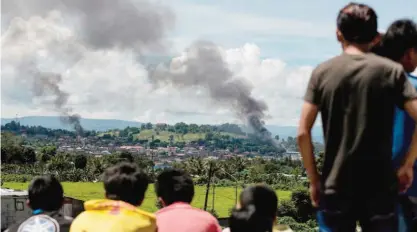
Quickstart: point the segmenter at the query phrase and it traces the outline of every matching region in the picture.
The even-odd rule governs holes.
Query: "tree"
[[[277,136],[276,134],[275,139],[279,141],[280,138],[278,134]]]
[[[74,160],[74,164],[75,168],[80,169],[85,169],[87,165],[87,157],[85,155],[79,154],[78,156],[77,154]]]
[[[145,127],[146,129],[151,130],[153,127],[152,122],[151,124],[150,122],[146,124]]]
[[[1,162],[2,164],[7,163],[8,157],[7,151],[2,145],[1,148]]]
[[[169,142],[170,146],[172,146],[174,141],[174,135],[170,134],[169,137]]]
[[[292,192],[291,200],[293,203],[296,209],[296,216],[299,221],[304,222],[305,222],[314,217],[314,209],[311,203],[308,190],[306,189],[298,189]]]
[[[45,154],[51,156],[55,156],[56,154],[57,148],[54,146],[44,146],[46,147],[42,147],[40,152],[43,154]]]
[[[134,160],[134,159],[131,153],[127,151],[122,151],[120,155],[120,159],[123,160],[127,161],[128,162],[133,162]]]
[[[24,163],[31,164],[32,164],[36,162],[36,155],[35,151],[31,148],[25,147],[23,150],[22,158],[23,158]]]
[[[320,174],[321,174],[322,169],[324,164],[324,152],[322,151],[323,152],[319,152],[317,159],[317,168]]]

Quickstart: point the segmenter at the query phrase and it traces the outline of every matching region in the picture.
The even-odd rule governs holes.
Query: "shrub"
[[[303,189],[297,189],[292,192],[291,199],[296,209],[296,219],[301,222],[306,222],[309,220],[314,218],[314,209],[311,203],[308,190],[305,188],[301,188]]]
[[[292,201],[284,200],[285,201],[281,201],[278,207],[278,212],[277,212],[279,217],[288,217],[295,218],[297,213],[297,210],[293,202]],[[293,218],[292,220],[294,220]]]
[[[20,174],[2,174],[1,177],[1,181],[4,182],[18,182],[22,183],[30,181],[33,177],[32,175]]]

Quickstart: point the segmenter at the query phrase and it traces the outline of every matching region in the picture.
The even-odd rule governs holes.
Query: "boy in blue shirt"
[[[383,37],[379,46],[375,48],[375,52],[380,55],[388,58],[401,64],[408,75],[408,79],[417,90],[417,77],[410,74],[417,68],[417,24],[411,20],[403,19],[392,23]],[[394,117],[393,138],[393,161],[396,168],[399,168],[411,144],[413,133],[415,129],[415,123],[411,117],[403,110],[396,108]],[[400,196],[399,227],[399,232],[413,231],[417,231],[417,178],[414,178],[412,184],[408,190]],[[415,163],[414,170],[414,177],[417,177],[417,166]]]

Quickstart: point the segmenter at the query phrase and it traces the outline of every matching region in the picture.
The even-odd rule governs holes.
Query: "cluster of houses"
[[[79,137],[75,138],[67,136],[63,136],[51,142],[57,147],[58,152],[73,152],[93,155],[98,157],[112,154],[123,151],[127,151],[133,154],[148,156],[156,163],[160,162],[169,162],[178,161],[192,157],[202,157],[214,159],[226,159],[235,156],[252,158],[260,155],[252,152],[236,153],[227,149],[220,149],[210,150],[203,146],[189,144],[182,148],[170,146],[166,147],[149,148],[140,144],[131,145],[127,145],[122,141],[114,140],[103,140],[96,136],[84,137]],[[292,151],[288,151],[280,156],[261,156],[265,159],[289,158],[293,160],[299,160],[301,157],[299,152]]]

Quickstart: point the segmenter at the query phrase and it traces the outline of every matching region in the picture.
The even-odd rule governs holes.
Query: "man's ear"
[[[415,68],[413,62],[413,58],[414,50],[413,48],[409,48],[400,59],[399,61],[403,66],[406,72],[412,72]]]
[[[28,198],[26,201],[27,206],[30,207],[31,207],[30,202],[30,200]]]
[[[336,31],[336,36],[338,41],[342,43],[344,42],[344,38],[342,34],[338,28]]]

